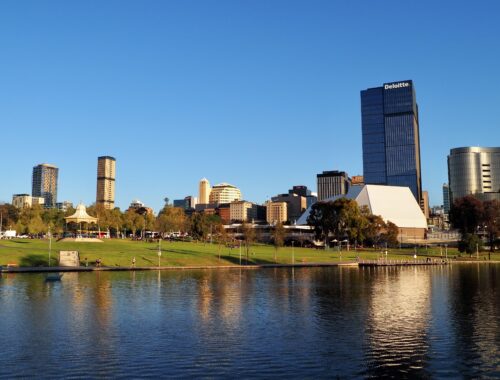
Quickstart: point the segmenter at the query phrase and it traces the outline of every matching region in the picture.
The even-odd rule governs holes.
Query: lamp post
[[[49,243],[49,268],[51,265],[51,235],[50,226],[48,227]]]
[[[158,254],[158,266],[160,269],[161,265],[161,254],[162,256],[161,251],[161,238],[159,239]]]

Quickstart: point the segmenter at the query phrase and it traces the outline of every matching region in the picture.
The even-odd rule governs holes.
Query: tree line
[[[489,246],[490,252],[495,251],[495,246],[500,243],[498,237],[500,229],[500,202],[497,200],[492,200],[482,201],[471,195],[454,200],[449,215],[449,219],[452,226],[460,231],[461,237],[458,247],[460,252],[465,252],[471,254],[482,248],[483,244],[483,240],[480,235],[484,236]]]
[[[196,239],[205,239],[212,232],[220,231],[222,223],[218,215],[209,215],[196,213],[191,216],[186,216],[184,209],[166,205],[156,216],[151,213],[142,212],[132,209],[123,212],[118,208],[108,210],[99,205],[92,205],[87,208],[87,214],[98,218],[98,225],[92,228],[104,231],[109,231],[112,237],[125,236],[144,236],[145,231],[153,231],[165,234],[172,232],[186,232]],[[2,230],[13,229],[19,234],[42,235],[47,234],[49,227],[54,234],[61,234],[66,231],[79,230],[77,225],[67,225],[64,218],[73,214],[76,209],[70,208],[65,211],[54,209],[46,209],[38,205],[31,207],[19,209],[10,204],[2,204],[0,208],[0,213],[2,217]]]

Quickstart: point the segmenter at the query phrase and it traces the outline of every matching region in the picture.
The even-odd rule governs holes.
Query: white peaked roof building
[[[333,197],[323,200],[326,201],[333,201],[343,197],[355,200],[359,206],[367,206],[372,214],[381,216],[386,222],[390,221],[396,225],[400,230],[400,235],[408,237],[422,238],[427,227],[427,222],[425,217],[411,191],[408,187],[377,185],[366,185],[362,186],[351,186],[347,194]],[[298,220],[296,224],[306,225],[311,208],[310,206]]]

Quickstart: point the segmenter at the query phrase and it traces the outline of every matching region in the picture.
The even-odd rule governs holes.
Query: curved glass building
[[[449,187],[450,203],[459,198],[469,195],[474,195],[483,200],[494,199],[500,200],[500,147],[489,148],[483,147],[460,147],[451,149],[448,158],[448,167]]]

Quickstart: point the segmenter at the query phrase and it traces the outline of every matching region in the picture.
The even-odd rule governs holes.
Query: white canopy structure
[[[79,204],[76,209],[75,213],[73,215],[66,217],[65,218],[66,223],[71,223],[71,222],[79,224],[82,223],[93,224],[97,224],[98,218],[93,217],[87,214],[85,205],[81,204]]]
[[[427,222],[425,217],[411,190],[407,187],[378,185],[365,185],[363,186],[352,186],[349,190],[347,194],[333,197],[326,199],[326,201],[333,201],[343,197],[355,200],[359,206],[367,206],[370,211],[373,215],[378,215],[386,221],[390,221],[396,225],[400,230],[400,235],[414,238],[418,237],[422,239],[427,229]],[[305,225],[311,209],[310,206],[301,216],[296,223],[299,225]]]

